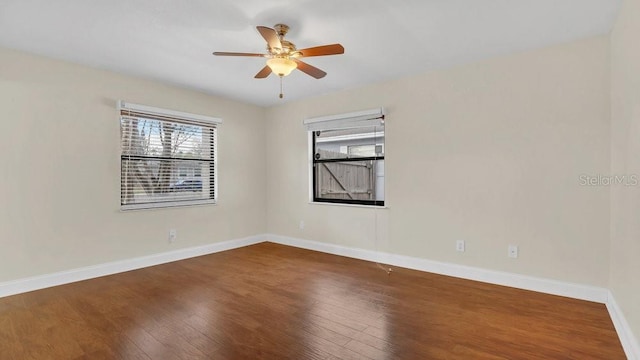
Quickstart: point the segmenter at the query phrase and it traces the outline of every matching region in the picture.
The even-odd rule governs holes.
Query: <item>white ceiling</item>
[[[11,48],[196,89],[212,94],[264,106],[276,105],[280,103],[477,60],[497,55],[523,51],[610,32],[622,0],[289,0],[0,0],[0,46]],[[307,58],[307,62],[326,71],[328,75],[318,81],[297,70],[284,79],[285,100],[278,99],[279,80],[273,75],[261,80],[252,78],[264,65],[264,58],[213,57],[212,51],[265,52],[265,42],[255,29],[256,25],[272,26],[281,22],[291,26],[287,39],[302,48],[340,42],[345,48],[345,55]]]

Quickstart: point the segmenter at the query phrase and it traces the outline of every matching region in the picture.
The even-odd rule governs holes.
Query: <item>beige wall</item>
[[[193,246],[260,234],[266,230],[264,183],[265,163],[261,155],[265,147],[264,109],[156,83],[16,52],[0,49],[0,106],[2,110],[0,152],[0,282],[15,279]],[[224,121],[219,131],[219,205],[129,212],[119,212],[119,126],[116,104],[117,99],[148,105],[219,117]],[[179,238],[172,246],[167,241],[169,228],[177,228]]]
[[[620,175],[640,175],[640,48],[639,44],[640,26],[640,2],[636,0],[625,0],[611,38],[611,76],[612,90],[611,94],[612,122],[612,173]],[[620,306],[637,339],[640,333],[640,186],[629,187],[616,186],[611,188],[611,267],[610,286],[616,300]]]
[[[604,36],[519,54],[296,102],[267,110],[268,232],[276,234],[504,271],[607,287],[609,270],[609,216],[610,196],[608,187],[580,187],[580,174],[608,174],[610,165],[609,112],[609,40]],[[386,197],[388,208],[377,211],[361,208],[308,204],[308,174],[307,135],[301,124],[304,118],[379,107],[386,107]],[[507,258],[507,245],[511,243],[520,245],[520,256],[517,260]],[[454,242],[458,239],[467,240],[467,252],[457,254]],[[302,219],[306,225],[303,231],[297,226]]]

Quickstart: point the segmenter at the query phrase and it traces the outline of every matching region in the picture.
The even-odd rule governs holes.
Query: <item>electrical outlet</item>
[[[456,243],[456,251],[460,252],[464,252],[465,250],[465,241],[463,240],[457,240]]]
[[[169,233],[169,237],[168,239],[169,243],[174,243],[176,241],[177,237],[177,233],[176,229],[170,229]]]
[[[304,230],[305,226],[305,223],[302,219],[299,223],[299,228],[300,230]]]
[[[518,258],[518,251],[519,253],[518,246],[516,245],[509,245],[508,248],[508,257],[513,258]]]

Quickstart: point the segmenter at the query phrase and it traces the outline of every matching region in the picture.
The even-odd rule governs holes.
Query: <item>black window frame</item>
[[[311,148],[312,154],[312,201],[318,203],[346,204],[355,205],[361,205],[379,207],[385,207],[385,200],[370,200],[348,199],[334,199],[322,198],[317,196],[317,175],[318,169],[321,164],[338,162],[342,163],[349,162],[376,161],[385,159],[384,153],[380,156],[363,157],[320,159],[316,157],[316,138],[321,131],[318,130],[314,131],[310,131],[312,146]]]

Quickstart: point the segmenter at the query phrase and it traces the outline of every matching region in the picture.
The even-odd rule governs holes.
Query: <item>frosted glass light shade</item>
[[[267,64],[276,75],[281,76],[286,76],[290,74],[293,70],[297,68],[297,63],[292,60],[285,58],[272,58],[267,60]]]

